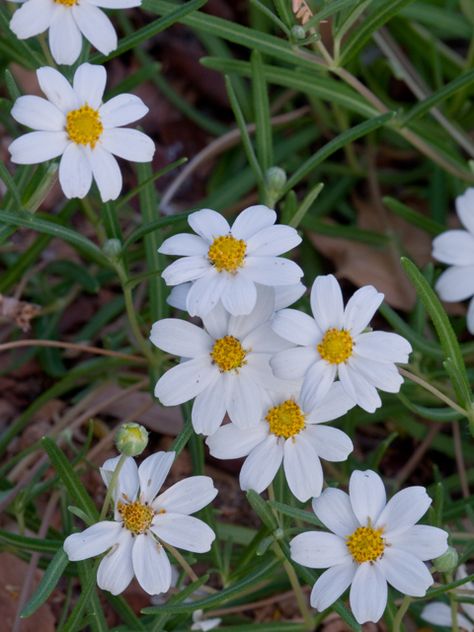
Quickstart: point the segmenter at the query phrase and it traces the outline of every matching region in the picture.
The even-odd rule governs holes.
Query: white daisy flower
[[[221,624],[222,619],[218,618],[213,618],[205,619],[204,616],[203,610],[196,610],[192,616],[193,623],[190,629],[193,631],[209,632],[207,631],[217,628]]]
[[[338,377],[345,392],[352,398],[353,402],[369,412],[373,412],[382,404],[376,389],[394,393],[398,392],[403,381],[394,363],[406,363],[412,346],[402,337],[396,334],[379,331],[363,332],[385,296],[371,286],[365,286],[356,291],[344,308],[341,289],[334,275],[316,277],[310,296],[313,317],[293,309],[285,309],[278,312],[273,319],[273,329],[280,336],[298,346],[278,353],[271,362],[275,375],[283,379],[303,379],[302,393],[310,408],[314,406],[328,391],[334,380]]]
[[[441,274],[436,284],[436,290],[443,301],[454,302],[470,299],[467,315],[467,327],[470,333],[474,335],[474,297],[474,275],[474,188],[468,188],[463,195],[456,198],[456,211],[460,221],[466,229],[449,230],[436,237],[433,241],[433,247],[432,256],[439,261],[451,266]]]
[[[295,284],[275,287],[273,287],[275,304],[275,311],[288,307],[300,299],[307,289],[301,282]],[[170,306],[183,311],[187,310],[187,297],[193,283],[188,282],[173,287],[170,292],[167,298],[167,302]],[[257,292],[259,287],[257,283]]]
[[[234,315],[250,314],[257,300],[256,283],[272,287],[297,284],[303,275],[301,268],[295,263],[280,256],[300,243],[301,239],[295,229],[284,225],[275,225],[276,212],[263,205],[256,205],[246,209],[237,216],[231,228],[225,217],[210,209],[204,209],[188,215],[188,223],[196,234],[177,234],[165,240],[158,251],[164,254],[182,256],[163,271],[162,275],[167,285],[173,286],[192,281],[192,286],[187,295],[186,306],[190,315],[204,316],[221,300],[227,311]]]
[[[116,595],[124,591],[135,576],[144,591],[152,596],[169,590],[172,579],[172,569],[167,555],[160,541],[188,551],[200,553],[209,551],[215,535],[211,528],[200,520],[190,515],[200,510],[214,499],[217,493],[211,478],[206,476],[195,476],[179,481],[162,493],[158,494],[175,458],[175,452],[158,452],[145,459],[138,468],[132,456],[126,459],[120,471],[114,491],[114,521],[100,521],[81,532],[68,536],[64,542],[64,550],[71,561],[80,561],[108,552],[99,565],[97,579],[98,586]],[[105,484],[109,484],[120,456],[106,461],[101,469],[101,474]]]
[[[192,423],[196,432],[208,435],[216,431],[227,412],[231,420],[242,428],[258,424],[263,409],[265,388],[280,388],[281,382],[274,377],[268,362],[275,351],[287,348],[288,344],[273,332],[270,321],[275,306],[272,289],[261,287],[255,309],[246,316],[230,316],[220,303],[203,319],[204,329],[181,319],[163,319],[153,325],[150,337],[151,342],[164,351],[181,357],[184,361],[167,371],[156,384],[155,395],[166,406],[177,405],[195,398],[192,410]]]
[[[338,599],[350,585],[350,606],[358,623],[377,622],[382,617],[387,603],[387,582],[402,594],[417,597],[424,596],[434,580],[424,562],[438,557],[446,551],[448,533],[436,527],[416,524],[429,508],[431,501],[424,487],[409,487],[397,493],[387,502],[384,485],[379,475],[372,471],[353,471],[349,485],[349,494],[335,488],[327,488],[320,497],[313,500],[313,509],[317,517],[332,533],[317,531],[309,531],[296,536],[290,543],[292,559],[299,564],[312,568],[327,569],[316,582],[311,593],[311,606],[322,612]]]
[[[114,28],[109,18],[99,7],[107,9],[124,9],[141,5],[141,0],[26,0],[14,14],[10,22],[10,28],[19,39],[27,39],[49,30],[49,44],[53,58],[59,64],[71,65],[78,59],[82,48],[82,35],[98,50],[105,55],[117,48],[117,36]]]
[[[144,116],[149,111],[141,99],[131,94],[121,94],[102,104],[106,80],[106,68],[85,63],[79,66],[75,72],[72,86],[57,70],[49,67],[40,68],[37,72],[39,84],[47,99],[35,96],[22,96],[17,99],[10,113],[18,122],[35,130],[20,137],[12,142],[9,148],[12,161],[19,164],[36,164],[61,156],[59,168],[59,180],[65,196],[83,198],[88,194],[94,177],[103,202],[119,197],[122,186],[122,176],[114,155],[135,162],[150,162],[155,150],[153,141],[145,134],[137,130],[121,127]]]
[[[323,483],[323,473],[320,458],[330,461],[345,461],[353,448],[352,440],[342,431],[322,424],[335,419],[346,413],[354,404],[339,384],[335,383],[330,388],[328,392],[315,407],[309,408],[305,399],[300,396],[300,388],[296,385],[285,392],[267,394],[264,412],[261,420],[255,427],[243,429],[232,423],[223,426],[206,440],[212,456],[222,459],[232,459],[247,456],[240,473],[240,485],[243,490],[252,489],[259,493],[269,486],[282,463],[289,488],[298,500],[303,502],[320,495]]]
[[[452,620],[451,608],[446,603],[440,602],[434,602],[427,605],[423,610],[421,614],[421,618],[434,625],[447,627],[451,630]],[[465,614],[458,612],[457,618],[458,626],[469,632],[474,632],[474,604],[460,602],[459,606]],[[474,583],[467,582],[460,586],[458,590],[467,591],[471,591],[473,595],[464,595],[467,597],[474,598]],[[456,581],[467,577],[466,567],[461,565],[456,574]],[[458,594],[458,599],[462,599],[462,595]]]

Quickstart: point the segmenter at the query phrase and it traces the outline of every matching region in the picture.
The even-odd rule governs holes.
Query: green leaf
[[[276,510],[282,514],[292,518],[295,520],[300,520],[319,527],[323,526],[314,513],[301,509],[287,505],[277,501],[269,501],[270,506],[274,507]]]
[[[273,163],[272,131],[270,120],[271,117],[269,104],[268,91],[265,78],[261,54],[257,51],[253,51],[251,57],[252,78],[253,100],[256,130],[255,131],[257,154],[259,163],[264,173]]]
[[[249,490],[247,493],[247,499],[252,507],[259,517],[264,525],[272,532],[278,528],[278,524],[274,515],[268,503],[257,493],[253,490]]]
[[[384,197],[382,201],[393,212],[415,226],[423,230],[429,234],[435,236],[446,230],[443,225],[430,218],[425,216],[393,198],[389,197]]]
[[[52,439],[48,437],[44,437],[41,441],[43,447],[47,453],[53,466],[75,504],[89,516],[96,519],[98,516],[97,508],[71,465],[70,461]]]
[[[35,613],[46,601],[52,593],[63,574],[69,562],[68,558],[62,547],[57,550],[55,555],[50,562],[33,597],[30,599],[21,612],[21,617],[26,618]]]
[[[35,537],[28,537],[15,534],[8,531],[0,530],[0,543],[5,546],[11,547],[16,549],[33,551],[43,553],[56,553],[61,546],[62,548],[62,542],[57,540],[42,539]]]
[[[315,201],[321,192],[324,187],[324,183],[319,182],[310,190],[288,223],[291,227],[297,228],[304,218],[306,214],[310,209],[312,205]]]
[[[339,60],[339,65],[343,67],[363,48],[370,39],[373,33],[376,31],[409,4],[415,0],[390,0],[379,5],[376,10],[359,23],[358,27],[354,29],[352,37],[346,43]]]
[[[88,270],[84,266],[69,260],[56,260],[49,263],[45,268],[45,270],[53,275],[57,275],[73,283],[76,283],[90,293],[96,293],[100,290],[100,285],[96,278],[92,276]]]

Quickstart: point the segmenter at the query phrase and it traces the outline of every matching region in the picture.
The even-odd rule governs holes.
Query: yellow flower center
[[[208,250],[208,257],[210,261],[219,272],[226,271],[234,274],[243,264],[247,247],[244,240],[239,240],[230,235],[216,237]]]
[[[225,372],[238,369],[246,364],[246,352],[243,348],[239,340],[233,336],[228,335],[221,338],[217,339],[210,354],[213,362],[218,365],[221,372]]]
[[[347,361],[352,356],[354,343],[352,337],[348,331],[331,328],[326,331],[322,340],[318,345],[317,348],[321,358],[332,364],[339,364]]]
[[[124,503],[119,501],[117,505],[118,512],[119,512],[127,529],[136,535],[144,533],[149,527],[154,516],[154,511],[148,506],[137,501],[130,503]]]
[[[77,5],[77,0],[53,0],[58,4],[59,4],[70,7],[75,5],[76,3]]]
[[[296,435],[305,427],[305,416],[301,409],[295,401],[291,400],[286,401],[269,409],[265,418],[269,425],[271,433],[278,437],[283,437],[287,439]]]
[[[355,562],[359,563],[375,561],[382,556],[385,548],[385,543],[382,534],[384,529],[374,529],[370,526],[366,527],[359,527],[351,535],[347,537],[346,544]]]
[[[66,119],[66,131],[70,139],[77,144],[85,145],[89,145],[94,148],[103,131],[103,126],[100,117],[99,112],[86,104],[78,109],[68,112]],[[70,4],[71,0],[60,0],[64,3]]]

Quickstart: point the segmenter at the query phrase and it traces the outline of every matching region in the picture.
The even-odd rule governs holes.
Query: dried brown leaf
[[[41,307],[38,305],[19,300],[13,297],[8,297],[0,294],[0,317],[14,323],[25,332],[28,332],[31,328],[31,320],[41,313]]]

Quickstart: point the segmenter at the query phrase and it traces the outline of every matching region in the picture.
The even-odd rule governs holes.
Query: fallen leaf
[[[8,297],[0,294],[0,317],[14,323],[21,328],[23,332],[28,332],[31,328],[31,320],[41,313],[41,306],[24,301],[19,300],[13,297]]]

